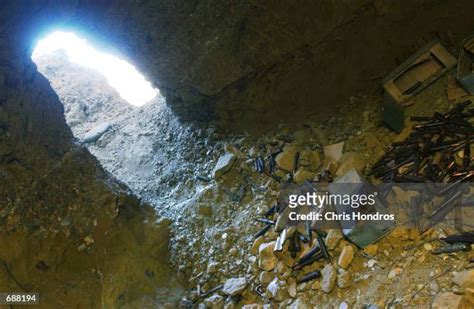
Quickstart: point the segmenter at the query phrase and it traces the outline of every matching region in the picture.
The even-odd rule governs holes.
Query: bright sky
[[[123,60],[114,56],[98,51],[89,45],[87,41],[76,36],[74,33],[57,31],[50,34],[46,37],[38,42],[33,52],[33,59],[60,49],[64,49],[70,61],[82,65],[98,70],[101,73],[107,78],[109,84],[118,91],[121,97],[133,105],[140,107],[155,97],[159,92],[137,71],[135,67]]]

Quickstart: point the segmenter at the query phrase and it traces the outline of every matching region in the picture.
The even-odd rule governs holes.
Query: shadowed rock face
[[[153,293],[154,286],[168,286],[171,277],[166,263],[167,255],[166,222],[158,221],[148,207],[129,194],[127,188],[105,172],[87,150],[76,144],[63,116],[63,106],[45,78],[38,73],[30,58],[34,41],[54,26],[70,27],[131,61],[159,88],[174,111],[185,120],[218,120],[223,126],[251,130],[266,128],[281,120],[294,125],[309,117],[317,118],[343,107],[348,96],[373,86],[401,59],[410,54],[420,39],[429,40],[437,34],[448,43],[456,44],[474,28],[472,16],[473,1],[344,1],[334,0],[298,2],[224,1],[144,1],[119,4],[114,1],[3,1],[0,21],[0,248],[12,247],[12,251],[0,250],[0,279],[0,290],[24,290],[44,292],[45,305],[61,306],[82,299],[81,307],[112,307],[135,302],[143,293]],[[149,282],[143,273],[156,274]],[[117,244],[113,252],[108,249],[111,243]]]
[[[250,129],[267,128],[276,121],[283,120],[291,124],[308,117],[317,118],[343,107],[349,96],[378,84],[381,78],[395,66],[396,59],[402,60],[416,49],[416,45],[439,36],[448,44],[457,43],[470,32],[474,25],[469,13],[473,3],[467,0],[452,2],[423,0],[409,1],[343,1],[326,0],[299,2],[285,1],[279,4],[259,1],[145,1],[129,4],[82,2],[43,6],[36,4],[37,8],[11,1],[6,20],[13,24],[17,21],[29,20],[18,29],[26,34],[20,38],[26,46],[39,36],[38,31],[57,23],[77,29],[126,57],[151,79],[167,97],[168,103],[184,119],[220,119],[223,125]],[[10,15],[14,11],[15,21]]]

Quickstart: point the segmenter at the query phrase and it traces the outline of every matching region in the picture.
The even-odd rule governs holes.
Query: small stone
[[[224,301],[224,297],[220,295],[216,294],[209,297],[204,300],[204,304],[205,304],[207,308],[217,309],[222,308]]]
[[[216,272],[217,270],[218,264],[214,262],[210,262],[208,265],[207,269],[207,273],[210,274],[212,274]]]
[[[274,277],[273,273],[266,271],[264,271],[260,273],[259,279],[260,283],[264,286],[266,286],[272,281]]]
[[[242,277],[240,278],[236,278],[228,279],[225,283],[222,292],[227,295],[234,296],[238,295],[239,294],[244,290],[247,285],[247,281],[246,278]]]
[[[89,245],[94,243],[94,239],[92,235],[89,235],[84,238],[84,242]]]
[[[288,293],[292,298],[296,297],[297,293],[297,288],[296,283],[293,279],[288,288]]]
[[[373,259],[371,259],[367,262],[367,266],[371,268],[377,263],[377,261]]]
[[[403,269],[398,267],[396,268],[395,268],[389,272],[388,277],[389,279],[393,279],[394,278],[398,275],[400,275],[403,271]]]
[[[429,285],[431,292],[432,295],[434,295],[439,292],[439,285],[435,282],[437,281],[431,281]]]
[[[224,149],[226,152],[234,154],[238,156],[242,156],[242,154],[239,149],[232,145],[229,144],[225,146]]]
[[[255,158],[259,155],[259,153],[258,149],[254,146],[250,148],[248,153],[250,157]]]
[[[317,175],[314,173],[303,169],[299,169],[294,175],[293,178],[294,182],[298,184],[303,184],[306,180],[311,181]]]
[[[322,165],[321,160],[319,152],[315,151],[311,151],[308,155],[308,162],[309,160],[311,170],[315,171]]]
[[[262,243],[264,243],[265,239],[265,237],[263,236],[259,236],[261,237],[256,238],[253,243],[252,247],[250,248],[250,252],[254,255],[255,255],[259,252],[259,248]]]
[[[339,161],[341,163],[340,164],[336,172],[336,176],[341,176],[353,169],[360,173],[364,171],[366,162],[362,158],[358,153],[353,152],[349,152],[344,154],[343,154]]]
[[[284,147],[283,151],[276,156],[275,160],[279,168],[286,171],[291,172],[295,169],[295,163],[296,153],[297,151],[295,147],[291,146],[288,146]]]
[[[463,296],[461,301],[461,305],[465,307],[462,308],[474,308],[474,288],[466,288]]]
[[[325,160],[333,161],[337,162],[341,159],[344,146],[344,141],[339,143],[328,145],[323,147],[325,158]]]
[[[325,239],[325,243],[327,247],[329,250],[333,250],[337,247],[339,243],[343,238],[344,237],[340,229],[330,229],[327,234]]]
[[[451,292],[445,292],[438,294],[435,298],[431,306],[431,309],[444,309],[449,308],[453,309],[462,308],[461,305],[462,296],[461,295],[457,295]]]
[[[363,249],[363,252],[367,255],[371,257],[375,256],[377,254],[378,246],[377,244],[373,244],[369,245]]]
[[[235,309],[236,307],[234,302],[232,301],[225,303],[224,307],[222,308],[227,309]]]
[[[423,246],[426,251],[431,251],[433,250],[433,246],[429,243],[425,243]]]
[[[257,304],[249,304],[242,306],[242,309],[258,309],[261,307]]]
[[[271,241],[273,242],[265,243],[261,244],[259,248],[258,266],[263,270],[267,271],[271,271],[275,268],[278,261],[277,257],[274,254],[273,250],[275,245],[275,241]]]
[[[236,155],[232,153],[225,153],[225,154],[220,157],[219,157],[218,161],[215,166],[212,173],[213,177],[216,179],[220,178],[221,176],[230,170],[232,166],[236,159]]]
[[[340,269],[337,278],[337,286],[342,289],[348,288],[352,283],[352,278],[351,273],[343,269]]]
[[[331,264],[327,264],[322,270],[321,272],[322,276],[321,283],[321,290],[326,293],[330,293],[332,291],[336,284],[337,274],[335,269]]]
[[[288,297],[288,295],[285,286],[285,281],[281,280],[280,281],[277,277],[272,281],[271,281],[267,288],[267,292],[268,292],[270,297],[277,301],[281,301]]]
[[[389,236],[398,240],[404,241],[409,240],[409,238],[410,234],[408,229],[403,227],[397,227],[393,229]]]
[[[339,266],[345,269],[346,268],[349,266],[353,259],[354,255],[354,249],[352,246],[348,245],[346,245],[343,249],[339,257],[338,262]]]
[[[286,307],[289,309],[309,309],[311,308],[306,301],[300,298],[298,298],[290,305]]]
[[[466,269],[455,274],[452,280],[456,285],[466,288],[467,287],[474,288],[474,269],[468,270]]]
[[[165,303],[163,306],[164,309],[172,309],[176,308],[176,305],[172,303]]]
[[[100,137],[104,134],[110,129],[112,128],[112,127],[111,123],[107,122],[95,126],[93,129],[90,130],[84,135],[83,140],[84,143],[93,143],[100,139]]]
[[[212,216],[212,207],[208,204],[199,204],[198,207],[198,213],[203,216],[210,217]]]

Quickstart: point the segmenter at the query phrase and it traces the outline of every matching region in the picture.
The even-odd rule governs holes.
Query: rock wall
[[[158,218],[149,206],[143,204],[129,192],[128,188],[104,171],[95,158],[84,148],[76,143],[64,119],[63,106],[45,78],[36,69],[30,58],[30,51],[23,44],[25,24],[18,24],[4,15],[15,14],[13,9],[1,12],[0,63],[0,247],[0,291],[39,292],[41,305],[45,308],[60,307],[73,304],[83,308],[106,307],[115,307],[134,304],[141,308],[147,295],[154,296],[157,287],[167,288],[177,286],[173,282],[173,275],[168,265],[168,221]],[[170,294],[164,294],[163,301],[174,297]]]
[[[266,128],[281,120],[291,124],[310,118],[322,118],[347,104],[348,97],[362,90],[376,88],[383,77],[421,44],[438,36],[449,45],[456,46],[474,27],[470,13],[474,5],[470,0],[455,1],[415,0],[398,1],[370,0],[343,1],[337,0],[284,2],[197,0],[191,1],[177,1],[101,2],[70,2],[57,5],[39,5],[37,10],[14,3],[15,10],[22,12],[22,18],[28,21],[25,38],[28,44],[53,25],[75,29],[107,48],[120,54],[138,66],[159,88],[175,111],[184,119],[220,119],[223,125],[249,129]]]

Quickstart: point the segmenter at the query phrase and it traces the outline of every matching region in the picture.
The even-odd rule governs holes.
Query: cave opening
[[[37,66],[38,71],[48,79],[64,106],[65,119],[76,138],[88,144],[97,142],[100,137],[111,128],[117,119],[151,102],[160,95],[158,90],[131,64],[120,58],[97,48],[85,39],[72,32],[58,31],[53,31],[37,41],[31,57]]]
[[[166,106],[164,97],[133,65],[114,54],[108,53],[101,43],[94,40],[88,40],[74,32],[66,31],[52,31],[36,41],[31,57],[39,72],[48,80],[64,107],[64,117],[73,134],[99,161],[103,167],[117,178],[131,187],[135,194],[139,194],[148,183],[151,173],[162,159],[162,152],[156,150],[157,134],[167,134],[163,129],[163,123],[171,118]]]

